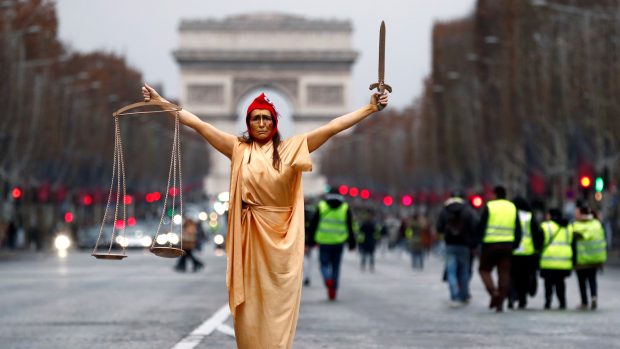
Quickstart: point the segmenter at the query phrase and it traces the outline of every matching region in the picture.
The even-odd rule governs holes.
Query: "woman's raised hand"
[[[143,88],[142,86],[142,91],[143,97],[145,102],[148,102],[152,100],[155,101],[166,102],[166,100],[160,96],[158,92],[147,84],[145,82]]]
[[[381,94],[382,93],[373,93],[371,97],[370,104],[377,107],[377,111],[383,110],[388,104],[388,93],[389,92],[385,91]]]

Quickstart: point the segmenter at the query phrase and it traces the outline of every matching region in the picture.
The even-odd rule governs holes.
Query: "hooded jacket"
[[[477,219],[475,213],[469,208],[464,200],[460,198],[453,197],[446,201],[437,221],[436,228],[439,233],[443,234],[446,245],[460,245],[474,247],[476,243],[473,238],[477,224]]]

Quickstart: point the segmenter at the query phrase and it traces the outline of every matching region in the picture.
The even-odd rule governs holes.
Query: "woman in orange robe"
[[[249,107],[246,116],[247,136],[239,137],[223,132],[186,110],[179,112],[180,122],[196,130],[217,150],[231,159],[230,201],[228,229],[226,242],[227,264],[227,284],[229,291],[229,305],[234,319],[235,335],[238,348],[292,348],[299,311],[303,270],[304,236],[304,201],[301,177],[303,171],[311,171],[312,165],[309,154],[318,148],[332,136],[352,126],[385,107],[388,101],[387,94],[373,93],[369,104],[357,110],[334,119],[328,123],[308,133],[281,140],[277,130],[278,114],[274,105],[262,94],[255,99]],[[145,101],[167,101],[146,83],[142,89]]]

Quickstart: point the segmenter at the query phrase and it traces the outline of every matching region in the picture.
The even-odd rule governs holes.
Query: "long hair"
[[[280,172],[281,160],[278,149],[281,142],[281,136],[278,130],[272,138],[273,145],[272,166],[278,171]],[[252,137],[248,131],[245,131],[242,136],[238,137],[239,141],[243,142],[247,144],[252,144],[254,141]]]

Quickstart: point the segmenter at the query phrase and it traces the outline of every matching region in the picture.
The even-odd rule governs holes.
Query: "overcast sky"
[[[201,0],[112,0],[100,1],[68,0],[56,0],[60,26],[59,31],[61,39],[77,51],[103,50],[124,55],[131,65],[142,72],[147,82],[162,83],[167,97],[174,98],[179,96],[179,70],[171,52],[179,46],[178,25],[182,19],[224,18],[231,15],[256,12],[278,12],[305,16],[311,18],[350,20],[353,25],[353,48],[360,54],[353,68],[353,101],[355,107],[366,103],[369,95],[368,84],[376,82],[378,31],[381,20],[385,20],[387,29],[386,58],[386,80],[394,89],[391,99],[391,106],[401,108],[411,104],[421,93],[423,79],[430,74],[432,24],[436,21],[462,18],[472,12],[476,0],[391,0],[379,1],[357,0],[353,1],[335,0],[316,0],[312,1],[290,0],[235,0],[223,1]]]

